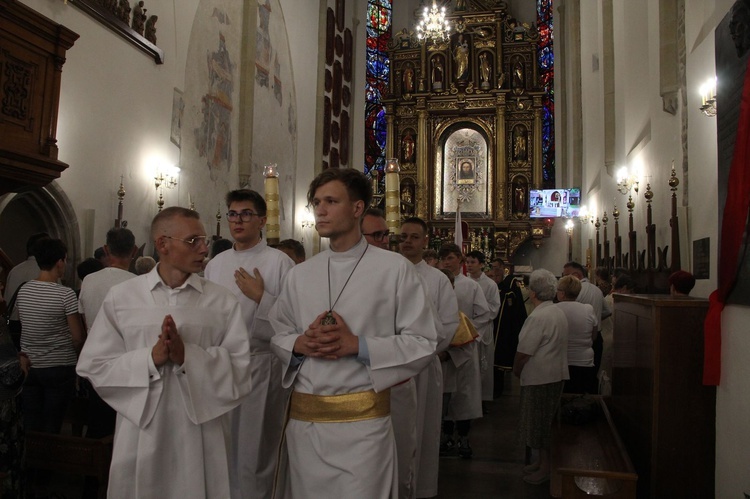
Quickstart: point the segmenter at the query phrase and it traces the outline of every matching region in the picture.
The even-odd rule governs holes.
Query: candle
[[[266,216],[267,218],[266,227],[267,243],[272,244],[279,243],[280,237],[279,210],[279,190],[278,169],[276,163],[271,163],[264,166],[264,177],[265,197],[267,208]]]
[[[400,218],[399,175],[400,169],[398,159],[387,159],[385,170],[386,172],[385,180],[386,186],[386,222],[389,229],[392,234],[400,234]]]

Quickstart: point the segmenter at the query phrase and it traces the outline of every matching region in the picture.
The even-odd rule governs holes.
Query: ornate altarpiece
[[[391,75],[389,97],[385,99],[387,123],[387,156],[398,158],[401,166],[400,187],[402,217],[417,216],[429,222],[434,236],[447,235],[453,226],[459,201],[462,220],[468,222],[472,233],[491,240],[491,254],[510,258],[522,243],[531,238],[538,248],[543,237],[549,237],[552,220],[529,218],[529,189],[542,188],[542,99],[545,94],[539,84],[536,56],[539,36],[535,27],[517,22],[508,13],[505,1],[466,2],[467,6],[448,15],[453,28],[451,38],[444,42],[419,42],[414,33],[403,30],[393,36],[390,46]]]

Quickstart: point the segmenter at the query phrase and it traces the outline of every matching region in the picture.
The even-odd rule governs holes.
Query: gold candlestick
[[[267,210],[266,217],[267,217],[266,228],[267,242],[270,244],[277,244],[280,239],[280,222],[279,199],[279,173],[276,163],[269,163],[264,166],[264,178],[265,198],[267,206]]]
[[[387,159],[385,170],[386,196],[386,222],[391,234],[397,235],[400,234],[400,218],[399,175],[400,169],[398,159]]]

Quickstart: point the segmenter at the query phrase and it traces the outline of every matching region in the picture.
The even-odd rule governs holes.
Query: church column
[[[542,155],[542,115],[543,109],[541,96],[534,96],[533,100],[534,116],[534,125],[533,142],[534,146],[533,151],[533,189],[541,189],[543,180]]]
[[[253,163],[252,155],[253,151],[253,124],[254,118],[253,113],[254,105],[255,79],[256,37],[254,30],[243,29],[241,46],[242,62],[239,68],[240,74],[239,80],[240,84],[239,106],[238,155],[238,167],[239,187],[250,186]],[[257,26],[257,7],[246,3],[243,12],[243,26]]]
[[[495,211],[494,218],[499,221],[505,221],[505,211],[507,191],[507,181],[508,177],[507,172],[506,135],[506,124],[505,120],[506,108],[506,93],[499,93],[496,99],[496,127],[495,146],[496,196]]]
[[[427,110],[423,108],[425,104],[424,98],[420,98],[417,103],[418,107],[423,107],[417,111],[418,122],[417,155],[417,180],[416,197],[415,201],[416,205],[416,216],[424,220],[428,219],[427,209],[429,196],[427,191],[428,181],[428,166],[430,159],[428,156],[427,137],[428,133],[427,124],[427,118],[428,114]]]

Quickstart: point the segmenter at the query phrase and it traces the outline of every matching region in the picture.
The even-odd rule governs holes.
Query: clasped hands
[[[359,353],[359,339],[351,331],[348,326],[340,315],[332,311],[332,316],[336,319],[336,324],[324,326],[321,322],[328,312],[321,313],[303,334],[296,339],[294,346],[294,353],[303,355],[307,357],[313,357],[334,360]]]
[[[171,315],[166,315],[161,326],[161,333],[156,343],[152,349],[152,358],[156,367],[160,367],[170,361],[179,366],[184,363],[184,344],[177,330],[176,325]]]

